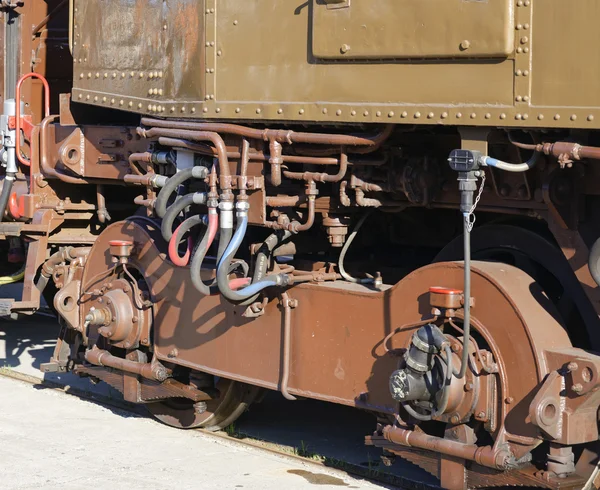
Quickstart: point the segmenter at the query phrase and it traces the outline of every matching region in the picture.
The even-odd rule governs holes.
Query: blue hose
[[[231,261],[236,253],[245,235],[248,224],[248,216],[247,211],[237,213],[238,220],[235,233],[217,266],[217,283],[219,290],[224,297],[231,302],[238,303],[244,301],[268,287],[280,286],[284,286],[288,284],[288,279],[286,274],[274,274],[267,276],[263,279],[238,291],[233,291],[229,286],[229,268]]]

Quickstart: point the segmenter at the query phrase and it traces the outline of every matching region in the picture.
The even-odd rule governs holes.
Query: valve
[[[452,170],[458,172],[459,189],[461,196],[460,210],[463,214],[470,213],[474,203],[474,194],[477,189],[477,179],[481,176],[480,170],[481,153],[476,151],[460,149],[456,149],[451,152],[448,161]]]
[[[113,263],[127,264],[131,255],[133,251],[133,242],[124,240],[113,240],[109,242],[110,252],[112,259]]]

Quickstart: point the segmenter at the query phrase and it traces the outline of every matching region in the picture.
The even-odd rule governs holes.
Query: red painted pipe
[[[20,147],[21,115],[20,110],[21,85],[27,78],[37,78],[41,80],[44,86],[45,110],[45,119],[50,115],[50,90],[49,85],[45,77],[34,72],[23,75],[18,81],[16,86],[15,103],[16,101],[15,116],[15,130],[16,136],[15,149],[17,158],[20,163],[26,166],[30,166],[30,162],[21,156]]]

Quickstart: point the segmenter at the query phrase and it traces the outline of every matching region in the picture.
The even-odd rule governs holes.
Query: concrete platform
[[[314,466],[249,447],[224,441],[198,431],[177,431],[145,418],[114,410],[49,389],[0,377],[0,471],[3,489],[24,489],[65,490],[90,488],[112,490],[125,487],[130,490],[167,489],[247,489],[266,490],[323,488],[377,489],[381,487],[326,468],[315,470]]]

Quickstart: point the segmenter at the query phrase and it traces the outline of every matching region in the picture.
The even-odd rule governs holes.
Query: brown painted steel
[[[301,360],[294,363],[290,372],[289,393],[354,405],[363,392],[368,394],[366,405],[373,410],[392,413],[396,410],[384,381],[399,361],[385,353],[382,344],[384,337],[397,326],[416,323],[429,315],[428,296],[429,286],[442,284],[451,288],[461,288],[462,270],[460,264],[444,263],[420,269],[386,292],[374,292],[362,287],[343,283],[295,286],[294,297],[300,305],[293,311],[292,358]],[[84,288],[93,288],[86,280],[109,266],[108,242],[117,239],[133,240],[138,252],[130,261],[146,275],[156,302],[155,328],[155,352],[159,359],[272,389],[279,389],[280,371],[279,357],[267,354],[282,351],[283,317],[273,301],[257,319],[242,318],[243,308],[231,306],[217,296],[199,299],[190,284],[187,269],[172,267],[159,252],[150,236],[137,225],[118,223],[110,226],[95,244],[84,279]],[[545,349],[571,345],[564,330],[553,317],[551,305],[544,303],[532,280],[518,270],[501,264],[478,263],[473,274],[473,290],[478,292],[473,310],[477,329],[489,344],[500,369],[500,400],[510,395],[516,402],[502,407],[498,422],[503,422],[506,439],[519,441],[523,448],[536,444],[537,430],[525,421],[528,415],[528,403],[522,403],[549,371],[543,353]],[[394,346],[406,346],[412,329],[393,337]]]

